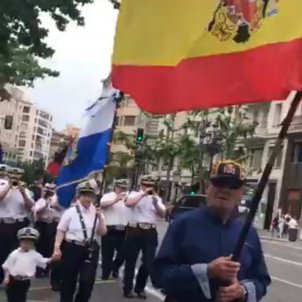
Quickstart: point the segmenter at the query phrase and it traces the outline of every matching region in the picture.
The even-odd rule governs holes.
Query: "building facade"
[[[10,87],[11,100],[2,102],[0,104],[0,110],[1,128],[0,139],[2,143],[5,154],[5,161],[29,161],[42,160],[47,163],[51,138],[52,132],[52,126],[53,118],[51,114],[30,102],[26,97],[23,91],[15,87]],[[12,122],[11,129],[4,129],[5,120],[8,116],[12,116]]]

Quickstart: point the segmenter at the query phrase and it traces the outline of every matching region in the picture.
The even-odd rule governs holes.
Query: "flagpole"
[[[271,155],[266,165],[260,180],[255,191],[252,201],[250,210],[247,216],[245,223],[241,232],[233,253],[232,258],[233,261],[239,261],[241,255],[242,249],[246,240],[250,229],[257,212],[262,196],[268,182],[273,166],[278,154],[282,148],[282,143],[283,143],[295,113],[301,101],[302,95],[302,91],[298,91],[295,96],[291,104],[288,112],[285,118],[282,123],[282,127],[279,134]]]
[[[105,184],[106,172],[107,171],[106,168],[109,163],[110,158],[110,154],[111,146],[113,141],[114,133],[116,128],[117,118],[117,111],[122,100],[124,96],[125,95],[121,92],[120,91],[120,96],[117,98],[115,98],[116,105],[115,110],[110,136],[110,140],[108,144],[108,150],[106,159],[106,163],[104,167],[102,175],[102,179],[100,191],[100,194],[103,195],[104,188]]]
[[[114,116],[111,129],[110,138],[110,139],[107,146],[108,148],[105,164],[102,175],[102,180],[100,188],[100,196],[104,195],[103,194],[105,182],[106,174],[106,166],[108,165],[110,158],[110,153],[111,145],[113,140],[115,128],[116,128],[117,116],[117,111],[119,107],[120,103],[123,99],[125,94],[121,91],[119,96],[114,98],[115,104],[115,109]],[[96,215],[95,217],[92,231],[91,240],[91,244],[92,244],[94,237],[97,222],[98,218]],[[100,200],[99,197],[96,203],[98,208],[99,206],[100,208]]]

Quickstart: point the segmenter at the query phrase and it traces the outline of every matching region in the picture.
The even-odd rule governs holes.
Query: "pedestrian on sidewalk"
[[[129,181],[126,179],[119,179],[114,182],[114,188],[112,192],[104,194],[100,201],[101,207],[104,213],[107,229],[107,234],[102,237],[101,245],[102,263],[102,280],[108,280],[112,272],[113,278],[118,278],[119,274],[119,268],[123,265],[125,257],[125,244],[126,226],[128,222],[128,216],[127,214],[129,210],[125,204],[125,200],[128,194]]]
[[[285,216],[286,215],[282,214],[281,215],[278,222],[278,229],[279,233],[278,236],[279,238],[283,238],[284,234],[285,220]]]
[[[4,281],[3,281],[8,302],[27,302],[27,294],[30,287],[30,279],[34,277],[36,272],[37,267],[45,268],[51,263],[52,259],[43,257],[42,255],[35,250],[35,245],[39,237],[39,232],[32,228],[24,228],[18,231],[17,237],[19,240],[19,247],[10,254],[2,266],[5,273]]]
[[[212,169],[211,178],[206,190],[207,198],[207,205],[183,215],[176,219],[169,227],[153,265],[151,276],[154,287],[162,289],[169,299],[165,301],[184,302],[202,302],[211,301],[220,302],[241,301],[256,302],[261,300],[266,294],[267,288],[271,281],[265,262],[260,240],[256,230],[252,226],[241,254],[240,263],[232,261],[232,255],[244,224],[244,219],[238,217],[237,207],[241,200],[243,195],[245,180],[243,168],[237,163],[232,161],[223,161]]]
[[[165,218],[166,209],[161,199],[156,192],[157,178],[153,176],[142,176],[140,182],[140,192],[131,192],[126,201],[126,206],[131,209],[130,217],[126,232],[125,259],[125,264],[124,285],[123,289],[125,298],[133,298],[133,279],[134,279],[136,263],[140,252],[142,252],[142,262],[137,275],[134,290],[140,299],[146,299],[145,287],[149,276],[151,267],[154,259],[158,242],[158,235],[156,227],[156,221],[160,218]]]
[[[290,213],[287,213],[285,216],[285,220],[284,233],[284,237],[288,236],[289,227],[289,223],[292,217]]]
[[[272,237],[278,236],[279,232],[279,215],[278,212],[274,218],[273,218],[271,226],[271,233]]]
[[[95,190],[88,181],[78,184],[77,191],[78,200],[75,205],[65,211],[58,225],[53,256],[54,259],[61,260],[62,270],[62,282],[60,292],[60,302],[89,302],[94,285],[99,259],[99,252],[100,248],[95,236],[97,235],[102,236],[106,234],[106,227],[103,213],[93,205],[96,199]],[[75,294],[76,288],[78,293]],[[94,223],[96,221],[95,230]]]

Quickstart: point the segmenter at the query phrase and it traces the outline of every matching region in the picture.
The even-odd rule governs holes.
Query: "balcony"
[[[289,165],[288,174],[286,177],[288,183],[287,186],[289,188],[295,189],[297,188],[301,188],[302,182],[302,162],[298,162],[300,163],[290,163]]]
[[[289,130],[289,132],[295,132],[302,131],[302,116],[300,115],[298,116],[294,116],[294,117],[291,123]]]

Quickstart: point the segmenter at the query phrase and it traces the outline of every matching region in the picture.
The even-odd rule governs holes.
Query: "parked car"
[[[171,203],[168,207],[166,220],[170,222],[171,221],[177,216],[188,211],[194,210],[195,209],[204,205],[206,205],[206,195],[202,195],[196,194],[198,195],[185,195],[180,198],[177,202]]]

